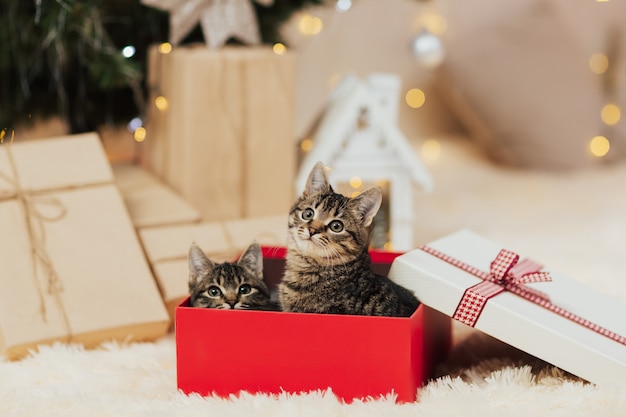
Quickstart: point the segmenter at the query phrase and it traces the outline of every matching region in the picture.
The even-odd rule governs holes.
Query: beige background
[[[371,72],[383,71],[397,73],[403,79],[403,91],[416,87],[426,92],[426,104],[420,109],[411,109],[403,102],[400,107],[400,127],[410,141],[420,142],[429,137],[435,137],[459,130],[457,119],[443,103],[434,86],[437,69],[425,68],[416,60],[409,46],[419,28],[420,16],[425,12],[433,11],[441,13],[448,24],[443,39],[449,51],[468,33],[516,15],[536,2],[536,0],[518,0],[506,2],[491,0],[443,0],[424,2],[413,0],[354,0],[351,9],[344,13],[337,13],[333,7],[316,7],[307,11],[323,19],[324,29],[316,36],[304,36],[297,31],[298,14],[283,28],[290,45],[299,53],[295,125],[296,139],[301,139],[322,109],[334,82],[343,74],[351,72],[364,76]],[[626,2],[618,1],[597,2],[592,0],[549,0],[543,2],[556,11],[553,16],[556,26],[574,40],[574,47],[580,49],[585,56],[608,51],[611,31],[617,27],[626,28]],[[585,97],[576,96],[576,100],[585,100]],[[488,30],[484,40],[489,43]],[[537,48],[544,47],[543,43],[537,43]],[[544,88],[537,86],[539,94]],[[620,89],[626,90],[625,82]],[[622,52],[621,61],[626,60]]]

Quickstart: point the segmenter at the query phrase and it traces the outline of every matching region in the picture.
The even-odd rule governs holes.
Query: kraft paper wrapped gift
[[[136,228],[148,227],[199,222],[201,218],[200,213],[170,188],[164,184],[146,170],[139,166],[131,164],[116,164],[112,166],[116,184],[122,195],[132,221]]]
[[[293,54],[275,55],[269,47],[226,47],[214,50],[202,45],[177,47],[169,54],[160,53],[157,47],[150,48],[148,63],[148,80],[152,93],[147,139],[142,143],[144,164],[186,200],[200,211],[205,222],[283,214],[293,202],[293,180],[295,172],[296,154],[293,138],[295,59]],[[158,96],[167,99],[167,107],[160,110],[154,104]]]
[[[206,222],[195,224],[179,225],[145,228],[139,230],[139,235],[159,286],[168,311],[173,321],[176,306],[182,302],[188,295],[188,281],[189,271],[187,257],[191,243],[195,242],[214,262],[232,261],[254,240],[263,245],[276,246],[284,246],[287,232],[287,216],[270,216],[251,219],[240,219],[221,222]]]
[[[396,258],[390,273],[391,278],[413,290],[423,303],[445,314],[593,383],[626,385],[626,304],[608,295],[596,292],[555,271],[544,269],[536,261],[524,258],[520,260],[518,255],[499,244],[468,230],[461,230]]]
[[[162,336],[168,329],[167,313],[118,190],[113,183],[112,173],[98,136],[94,133],[0,145],[0,273],[0,352],[11,358],[18,358],[37,345],[57,341],[79,342],[89,347],[106,340],[145,340]]]
[[[243,391],[268,394],[295,393],[329,389],[340,399],[347,402],[393,394],[398,402],[415,402],[419,387],[431,377],[436,364],[445,357],[450,344],[451,319],[422,304],[411,317],[385,317],[210,309],[189,307],[187,298],[176,310],[177,384],[184,393],[215,394],[228,398]],[[283,273],[286,252],[285,248],[263,247],[264,277],[271,291],[275,291]],[[372,265],[377,273],[386,275],[397,253],[383,252],[370,252]]]

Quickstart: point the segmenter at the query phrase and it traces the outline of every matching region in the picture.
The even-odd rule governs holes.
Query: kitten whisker
[[[337,247],[331,246],[326,246],[325,248],[324,246],[325,255],[326,253],[325,258],[327,262],[326,265],[329,266],[333,265],[335,260],[337,260],[341,259],[341,255]]]

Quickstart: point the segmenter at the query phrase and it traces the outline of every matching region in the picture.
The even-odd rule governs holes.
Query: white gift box
[[[540,271],[548,272],[551,282],[515,283],[514,275],[523,281],[527,279],[545,280],[544,273],[505,273],[506,282],[494,277],[494,273],[502,272],[502,249],[507,249],[469,230],[461,230],[396,258],[389,273],[390,278],[413,291],[424,304],[474,327],[496,338],[595,384],[615,384],[626,387],[626,303],[610,296],[595,291],[547,268]],[[528,291],[539,291],[550,299],[545,300],[538,294]],[[476,310],[466,312],[468,306]],[[526,262],[519,261],[518,266]]]

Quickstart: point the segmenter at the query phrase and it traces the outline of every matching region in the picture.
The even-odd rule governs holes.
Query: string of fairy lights
[[[603,106],[600,112],[600,117],[603,123],[609,127],[617,125],[621,119],[621,110],[618,104],[613,101],[613,97],[615,86],[613,84],[614,78],[612,72],[617,68],[612,61],[616,60],[617,56],[610,56],[603,52],[597,53],[591,55],[588,62],[589,68],[592,72],[598,76],[603,77],[605,87],[609,89],[605,92],[607,96],[607,101]],[[589,150],[593,156],[601,158],[607,155],[611,148],[611,142],[605,135],[596,135],[589,142]],[[606,3],[611,0],[596,0],[597,3]]]
[[[420,6],[415,21],[414,37],[409,42],[409,53],[412,53],[419,65],[428,69],[433,69],[442,63],[445,57],[445,48],[443,39],[447,30],[447,21],[444,15],[440,10],[442,4],[433,0],[420,0]],[[299,13],[297,17],[297,29],[302,36],[313,37],[321,33],[324,29],[325,23],[322,18],[315,15],[314,8]],[[416,110],[422,108],[427,102],[426,92],[417,86],[410,86],[405,90],[404,99],[405,105]],[[599,76],[607,76],[611,67],[611,58],[605,53],[595,53],[589,59],[589,69]],[[607,136],[599,134],[588,141],[588,151],[595,157],[602,158],[610,152],[611,142]],[[621,119],[621,109],[617,103],[610,101],[603,106],[599,115],[603,123],[610,127],[616,125]],[[423,158],[428,161],[434,161],[440,157],[442,150],[440,142],[436,139],[429,138],[424,140],[421,146],[421,153]],[[147,132],[141,117],[137,117],[128,123],[128,128],[136,142],[143,142],[147,136]],[[160,112],[168,111],[169,105],[167,98],[159,92],[156,85],[157,94],[154,96],[152,105]],[[344,13],[349,12],[353,5],[352,0],[336,0],[335,9],[337,13]],[[288,48],[285,44],[278,42],[272,45],[273,52],[278,55],[282,55],[287,52]],[[159,53],[164,55],[172,52],[173,46],[166,42],[159,45],[158,49]],[[309,152],[313,145],[310,139],[305,139],[300,142],[300,149],[304,152]],[[124,56],[131,57],[133,53],[132,46],[126,46],[123,51]],[[611,0],[595,0],[600,3]]]
[[[589,68],[595,75],[607,77],[611,68],[611,59],[604,53],[595,53],[589,59]],[[618,104],[610,101],[604,104],[600,112],[600,117],[603,123],[610,127],[614,126],[621,120],[621,110]],[[590,140],[589,145],[589,149],[592,155],[600,158],[605,156],[609,153],[611,146],[610,140],[605,135],[597,135]],[[605,2],[609,0],[598,0],[598,2]]]

